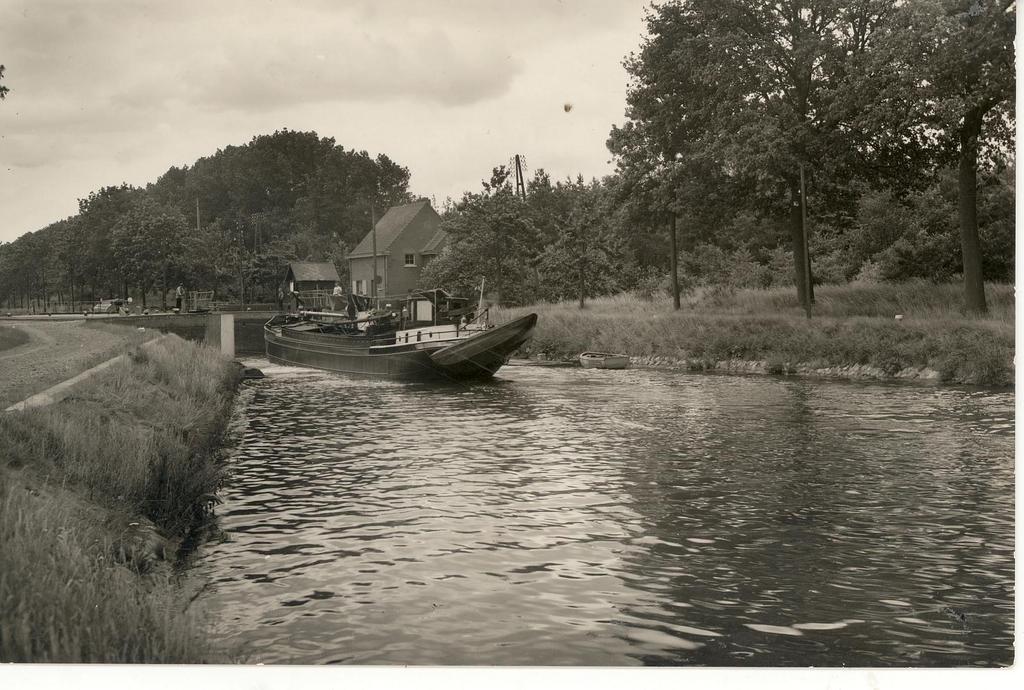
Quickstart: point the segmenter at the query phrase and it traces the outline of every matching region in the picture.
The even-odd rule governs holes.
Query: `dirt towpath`
[[[14,327],[26,333],[30,340],[25,344],[0,352],[0,409],[71,377],[88,368],[120,353],[130,344],[142,341],[146,336],[130,328],[88,323],[81,321],[40,321],[24,322],[10,321],[0,322],[0,328]]]

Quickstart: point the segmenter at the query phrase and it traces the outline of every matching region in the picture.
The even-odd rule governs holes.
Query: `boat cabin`
[[[323,332],[343,333],[350,335],[364,335],[382,339],[395,338],[396,343],[423,342],[435,342],[466,337],[489,327],[487,310],[477,314],[477,305],[467,298],[453,297],[443,289],[414,291],[404,299],[377,299],[349,293],[346,312],[306,312],[311,316],[318,317],[313,327]]]

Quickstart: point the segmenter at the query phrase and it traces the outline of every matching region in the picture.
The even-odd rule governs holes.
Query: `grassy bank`
[[[672,311],[670,298],[662,297],[649,301],[626,295],[593,300],[584,311],[569,303],[542,305],[498,312],[500,321],[533,310],[541,316],[534,337],[521,351],[524,355],[567,360],[586,350],[616,351],[657,363],[679,364],[694,369],[721,369],[736,361],[762,362],[761,369],[771,373],[819,372],[840,375],[851,367],[883,377],[933,371],[944,382],[1003,386],[1013,382],[1014,319],[1012,286],[988,285],[991,313],[982,319],[961,314],[959,285],[903,284],[824,286],[817,288],[813,319],[807,320],[791,290],[744,290],[729,294],[696,293],[688,298],[680,311]],[[896,322],[894,314],[905,316]]]
[[[0,409],[63,381],[95,365],[110,359],[159,334],[151,330],[142,332],[135,329],[99,322],[55,322],[20,322],[16,327],[5,326],[26,340],[28,346],[0,354]],[[6,327],[0,324],[0,333]]]
[[[28,342],[28,335],[17,329],[8,325],[0,325],[0,352],[13,348]]]
[[[50,408],[0,416],[0,555],[0,661],[57,662],[196,662],[208,659],[209,647],[195,613],[189,610],[189,594],[181,589],[166,561],[174,558],[179,541],[207,516],[224,471],[218,453],[238,374],[235,366],[213,351],[171,336],[147,351],[135,350],[132,357],[83,384],[71,398]]]

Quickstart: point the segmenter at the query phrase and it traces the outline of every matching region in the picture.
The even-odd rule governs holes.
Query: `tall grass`
[[[620,351],[638,357],[658,357],[687,362],[695,368],[708,368],[723,360],[754,360],[767,362],[770,369],[787,371],[799,364],[819,368],[869,365],[891,375],[907,368],[931,368],[948,382],[1002,385],[1013,381],[1013,294],[1011,286],[988,286],[992,312],[984,318],[962,315],[952,294],[959,286],[913,283],[901,285],[869,285],[825,286],[818,289],[813,318],[808,321],[789,290],[744,290],[731,295],[699,295],[679,311],[672,311],[670,300],[648,301],[626,294],[596,300],[582,310],[569,303],[535,305],[531,307],[497,311],[496,320],[503,321],[533,310],[540,315],[536,332],[520,353],[554,359],[571,359],[584,350]],[[893,318],[896,313],[905,315],[901,322]]]
[[[11,458],[53,481],[74,486],[90,499],[145,516],[170,532],[180,532],[201,518],[222,476],[215,456],[236,374],[233,367],[213,349],[198,347],[171,335],[148,353],[139,349],[129,358],[81,386],[70,400],[55,407],[0,417],[0,434]]]
[[[217,450],[239,372],[216,352],[171,336],[147,351],[137,350],[127,360],[99,374],[68,399],[50,408],[0,416],[0,477],[4,487],[0,497],[0,661],[202,661],[206,653],[202,633],[166,569],[149,569],[154,533],[157,543],[179,539],[206,517],[224,473]]]
[[[1004,284],[988,284],[985,289],[990,313],[982,317],[973,316],[964,309],[963,286],[958,283],[937,284],[922,279],[898,283],[852,283],[844,285],[824,285],[815,287],[814,315],[837,317],[861,316],[891,318],[898,314],[917,319],[952,318],[965,318],[976,320],[1012,321],[1014,317],[1014,286]],[[803,316],[803,308],[799,305],[794,288],[773,288],[762,290],[749,289],[723,293],[697,290],[687,299],[687,306],[697,311],[757,315],[768,313]]]
[[[182,663],[202,660],[209,650],[197,612],[190,611],[171,576],[165,570],[142,578],[112,558],[111,535],[76,502],[67,492],[56,491],[52,496],[34,495],[16,482],[4,482],[0,495],[0,662],[155,662]]]

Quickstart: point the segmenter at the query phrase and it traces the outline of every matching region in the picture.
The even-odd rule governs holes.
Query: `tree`
[[[78,231],[84,234],[84,274],[92,289],[93,297],[106,297],[115,295],[123,280],[122,272],[112,250],[111,234],[116,223],[129,210],[133,197],[141,191],[126,184],[117,187],[109,186],[89,194],[87,198],[79,200]]]
[[[9,92],[9,88],[1,84],[0,85],[0,100],[3,100]],[[2,80],[5,67],[4,65],[0,64],[0,80]]]
[[[1012,148],[1014,119],[1013,103],[1015,83],[1014,44],[1016,16],[1014,0],[920,0],[906,5],[901,16],[903,31],[891,33],[888,53],[906,66],[914,81],[913,101],[921,108],[920,121],[938,136],[939,143],[947,154],[955,159],[958,170],[958,211],[963,270],[965,302],[969,310],[979,313],[987,312],[978,225],[978,182],[979,160]]]
[[[559,195],[569,200],[569,211],[558,220],[558,233],[554,241],[546,246],[538,261],[540,270],[542,294],[549,299],[557,300],[576,295],[581,310],[585,307],[585,299],[614,291],[618,286],[617,262],[623,253],[610,224],[611,216],[607,195],[598,181],[587,185],[579,178],[574,184],[557,186]]]
[[[83,268],[82,263],[84,252],[83,238],[79,225],[78,218],[71,218],[61,221],[50,226],[50,243],[54,251],[54,261],[59,275],[58,280],[60,285],[67,288],[69,297],[69,303],[73,308],[82,299],[81,288],[83,277]]]
[[[845,79],[856,56],[872,47],[876,31],[890,18],[896,0],[862,0],[846,3],[835,0],[677,0],[655,7],[647,14],[648,39],[625,63],[632,80],[627,98],[628,120],[622,128],[613,128],[609,143],[623,173],[666,211],[689,217],[695,226],[719,225],[723,216],[709,211],[731,205],[707,201],[724,198],[770,215],[787,216],[795,262],[794,277],[802,303],[813,297],[806,292],[799,168],[808,165],[811,185],[820,195],[830,190],[823,180],[849,177],[856,160],[851,140],[836,124],[833,106],[835,91],[829,87]]]
[[[488,291],[498,295],[499,301],[509,304],[523,304],[534,295],[531,286],[531,266],[539,251],[537,239],[538,233],[525,203],[505,184],[481,194],[467,194],[443,220],[441,226],[449,236],[445,250],[426,267],[421,275],[420,282],[424,287],[442,287],[467,295],[478,287],[481,277],[485,279]]]
[[[154,285],[159,285],[165,294],[169,286],[172,267],[180,262],[184,237],[188,227],[187,221],[177,209],[160,205],[147,197],[143,196],[134,200],[129,209],[119,217],[113,229],[111,240],[113,254],[121,269],[123,280],[139,288],[144,308],[146,295]]]

